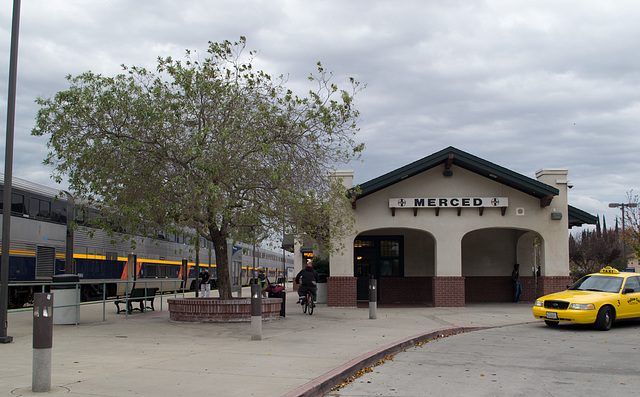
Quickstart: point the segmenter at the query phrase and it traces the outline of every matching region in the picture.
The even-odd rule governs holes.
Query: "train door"
[[[135,254],[131,254],[128,256],[127,267],[127,281],[135,283],[135,282],[137,278],[137,257]]]
[[[180,274],[181,274],[182,283],[181,284],[181,288],[184,290],[188,284],[189,272],[188,263],[186,259],[183,259],[182,261]]]

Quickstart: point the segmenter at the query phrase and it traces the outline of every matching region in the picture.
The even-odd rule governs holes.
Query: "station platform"
[[[391,353],[402,344],[443,330],[460,332],[466,329],[503,326],[536,321],[532,316],[530,303],[471,304],[461,308],[377,306],[377,319],[369,319],[369,308],[332,308],[320,303],[312,315],[303,314],[294,291],[287,291],[286,317],[262,323],[262,340],[253,340],[251,323],[170,323],[166,299],[173,296],[157,297],[154,311],[117,314],[113,303],[88,305],[81,306],[78,325],[54,325],[51,367],[51,392],[35,393],[31,391],[33,355],[32,341],[33,323],[32,311],[8,312],[8,334],[14,338],[12,343],[0,345],[0,396],[62,395],[81,396],[145,396],[150,395],[190,396],[199,395],[228,396],[307,396],[324,395],[327,384],[340,384],[343,372],[356,368],[374,353]]]

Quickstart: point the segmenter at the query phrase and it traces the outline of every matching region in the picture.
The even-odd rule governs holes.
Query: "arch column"
[[[435,273],[432,284],[434,307],[465,307],[465,279],[462,275],[462,236],[458,233],[448,230],[444,230],[443,232],[434,234],[436,241]]]
[[[333,243],[343,248],[336,252],[334,249],[330,254],[330,275],[327,279],[327,305],[330,307],[357,307],[357,280],[354,274],[353,259],[355,234],[350,234],[338,241],[334,239]],[[329,176],[342,183],[346,190],[353,188],[353,170],[335,170]],[[351,205],[344,202],[343,205]]]
[[[342,241],[343,249],[338,252],[332,252],[330,255],[330,275],[327,279],[327,305],[330,307],[357,307],[357,279],[354,275],[354,267],[353,263],[354,249],[353,245],[355,236],[350,236]]]

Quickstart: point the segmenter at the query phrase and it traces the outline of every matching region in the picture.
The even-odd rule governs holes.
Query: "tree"
[[[569,252],[573,278],[577,280],[581,277],[587,274],[597,272],[603,267],[613,265],[619,268],[619,260],[621,256],[621,250],[619,242],[619,237],[618,232],[606,229],[606,225],[601,229],[599,218],[594,231],[587,230],[583,230],[579,236],[569,235]]]
[[[348,200],[341,184],[329,177],[329,170],[358,157],[364,146],[355,142],[358,114],[353,105],[354,96],[362,87],[352,78],[349,91],[340,89],[330,81],[332,77],[318,62],[317,73],[308,76],[314,87],[306,97],[299,97],[285,87],[286,77],[274,78],[262,71],[253,71],[254,51],[245,56],[246,39],[242,36],[238,42],[209,43],[207,57],[201,61],[188,50],[184,61],[158,57],[156,73],[140,67],[123,67],[123,73],[111,78],[88,72],[75,77],[67,76],[71,87],[49,99],[36,99],[40,107],[32,135],[49,136],[49,152],[44,162],[53,166],[53,177],[59,181],[66,177],[74,194],[106,213],[125,221],[129,230],[140,230],[144,227],[189,228],[199,236],[213,242],[216,258],[220,296],[224,299],[232,299],[226,240],[245,241],[255,236],[286,231],[316,236],[346,233],[354,222],[343,201]],[[334,211],[343,211],[337,216],[327,217]]]

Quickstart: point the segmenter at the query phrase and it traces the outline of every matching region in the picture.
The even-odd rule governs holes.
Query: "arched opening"
[[[518,263],[520,267],[520,279],[523,289],[522,300],[535,300],[538,280],[544,268],[542,237],[534,231],[509,228],[490,228],[475,230],[466,234],[462,240],[462,275],[465,279],[465,302],[508,302],[512,300],[514,289],[511,277],[514,264]]]
[[[414,229],[394,228],[382,228],[360,233],[354,240],[354,275],[357,279],[357,301],[368,301],[369,297],[368,287],[370,278],[376,279],[378,286],[378,303],[404,303],[429,302],[433,301],[432,280],[435,270],[435,241],[432,235],[424,231]]]

